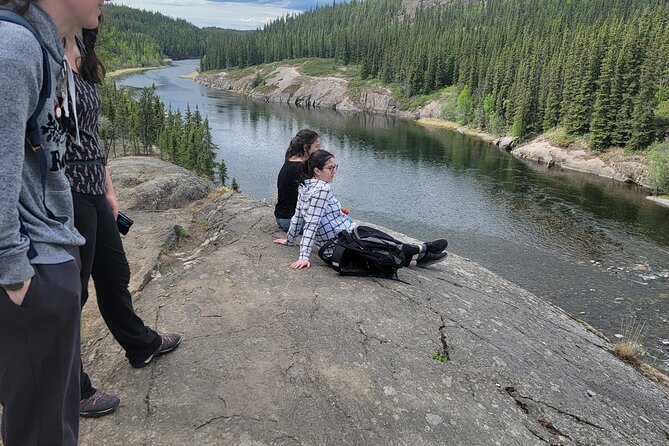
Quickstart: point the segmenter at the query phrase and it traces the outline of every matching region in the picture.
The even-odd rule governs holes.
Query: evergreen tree
[[[226,183],[229,178],[228,176],[228,172],[227,167],[223,159],[221,159],[221,161],[218,165],[218,176],[221,186],[226,186]]]
[[[618,49],[614,45],[610,46],[602,63],[602,67],[599,78],[597,81],[597,89],[593,111],[593,116],[590,130],[591,132],[591,147],[595,150],[600,151],[610,146],[612,141],[612,135],[617,109],[617,104],[612,94],[614,66]]]
[[[483,126],[492,131],[512,130],[516,134],[529,135],[562,124],[572,134],[591,134],[593,146],[599,150],[609,145],[644,145],[664,124],[654,119],[652,107],[669,95],[669,3],[658,0],[585,0],[580,1],[528,0],[446,1],[428,6],[424,1],[413,11],[397,0],[367,0],[336,3],[281,18],[257,31],[208,33],[202,65],[206,69],[219,69],[298,58],[321,57],[333,58],[342,63],[357,65],[362,79],[377,78],[408,96],[431,93],[437,89],[456,85],[462,96],[458,102],[458,120]],[[652,54],[644,49],[656,45]],[[654,70],[643,69],[654,64]]]

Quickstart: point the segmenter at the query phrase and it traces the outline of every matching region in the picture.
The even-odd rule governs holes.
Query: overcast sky
[[[245,29],[255,29],[274,19],[284,15],[305,10],[317,5],[317,0],[286,0],[228,1],[206,0],[111,0],[116,4],[122,4],[134,8],[158,12],[171,17],[184,19],[198,26],[217,26],[222,28]],[[325,3],[321,0],[321,4]]]

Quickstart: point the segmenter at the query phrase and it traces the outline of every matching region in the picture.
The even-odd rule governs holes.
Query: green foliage
[[[239,186],[235,177],[233,177],[231,185],[232,190],[238,193],[240,192],[240,190]]]
[[[103,53],[105,62],[113,68],[156,65],[155,61],[162,62],[162,53],[173,59],[180,59],[197,58],[203,55],[204,45],[208,35],[208,31],[203,30],[182,19],[174,19],[156,12],[134,9],[123,5],[107,4],[104,8],[104,20],[100,34],[100,46]]]
[[[125,31],[120,31],[110,24],[106,24],[100,28],[101,30],[98,38],[97,51],[100,57],[109,71],[130,67],[138,67],[157,66],[162,64],[164,58],[156,41],[152,38],[146,35],[132,33]]]
[[[467,84],[462,90],[458,96],[456,107],[458,121],[464,124],[469,124],[473,119],[474,108],[473,107],[473,101],[470,88]]]
[[[278,88],[277,85],[261,85],[257,87],[256,86],[255,91],[263,94],[267,94],[272,92],[276,90]]]
[[[100,136],[107,156],[111,150],[116,154],[118,148],[122,149],[122,154],[145,155],[152,154],[155,146],[175,164],[213,179],[216,165],[214,159],[218,147],[212,142],[211,131],[207,118],[203,120],[197,107],[192,113],[188,106],[184,117],[170,109],[166,112],[163,104],[156,95],[154,86],[145,88],[141,91],[139,100],[135,100],[134,91],[128,88],[117,88],[113,81],[105,81],[100,90],[103,114]]]
[[[354,99],[367,82],[391,87],[403,104],[410,104],[414,97],[425,98],[445,87],[457,86],[459,97],[444,106],[444,117],[500,133],[509,130],[523,138],[559,125],[575,136],[589,135],[596,150],[615,144],[635,150],[649,144],[658,133],[657,104],[669,99],[669,3],[657,0],[542,0],[491,0],[484,2],[440,2],[432,7],[424,5],[409,15],[398,0],[367,0],[335,3],[299,14],[286,16],[254,32],[221,34],[206,41],[203,65],[205,69],[240,68],[284,60],[315,58],[301,68],[305,74],[324,75],[338,70],[337,66],[357,67],[358,77],[350,83]]]
[[[665,126],[669,125],[669,100],[665,100],[660,102],[655,110],[655,115],[658,120]]]
[[[390,90],[396,100],[400,103],[403,110],[411,109],[415,109],[423,106],[434,100],[441,100],[445,94],[448,94],[450,88],[443,88],[430,93],[407,97],[397,84],[389,84],[385,85],[377,80],[375,79],[366,81],[368,85],[374,85],[376,84],[384,87]],[[457,87],[455,97],[457,101]]]
[[[259,70],[256,70],[256,75],[253,80],[251,84],[251,88],[255,89],[257,87],[265,84],[265,80],[261,75]]]
[[[300,64],[299,71],[302,75],[311,76],[326,76],[331,75],[337,72],[340,64],[333,60],[315,58],[313,59],[309,59]]]
[[[443,363],[448,361],[448,359],[445,355],[441,353],[433,352],[432,355],[432,359],[434,359],[436,361]]]
[[[564,127],[555,127],[550,129],[543,135],[546,140],[560,147],[566,148],[573,144],[576,141],[577,137],[573,135],[568,133]]]
[[[218,172],[218,183],[222,186],[226,186],[226,183],[229,178],[228,173],[227,167],[223,159],[222,159],[220,163],[217,164]]]
[[[669,142],[667,141],[655,143],[650,146],[648,154],[651,164],[650,180],[653,187],[661,191],[669,192]]]
[[[284,92],[292,94],[296,93],[301,87],[303,85],[299,82],[293,82],[284,89]]]
[[[494,97],[491,95],[487,95],[484,100],[483,105],[483,121],[479,123],[480,127],[485,128],[491,133],[497,134],[501,134],[505,133],[505,127],[504,122],[497,112],[494,106]]]
[[[177,237],[178,240],[182,240],[189,237],[187,230],[183,227],[179,225],[175,225],[174,227],[175,233]]]
[[[459,92],[462,89],[455,85],[445,88],[441,96],[442,106],[442,115],[444,119],[452,121],[456,121],[458,119],[457,108],[457,103]]]

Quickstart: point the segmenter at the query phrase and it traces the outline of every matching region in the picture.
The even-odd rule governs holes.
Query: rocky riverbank
[[[410,118],[415,114],[401,110],[399,102],[393,97],[390,91],[374,86],[362,87],[358,95],[354,96],[349,88],[349,82],[345,79],[333,76],[319,77],[301,75],[295,66],[280,66],[265,75],[260,82],[257,72],[252,72],[240,77],[232,77],[225,72],[200,74],[195,78],[196,82],[211,88],[235,92],[271,102],[291,104],[299,106],[329,108],[345,112],[372,112]]]
[[[437,99],[415,110],[405,110],[389,90],[376,86],[365,86],[353,90],[346,79],[334,76],[320,77],[302,75],[296,66],[281,66],[271,69],[232,76],[227,72],[198,74],[195,78],[196,82],[214,89],[230,91],[263,100],[300,106],[329,108],[345,112],[367,112],[383,114],[418,120],[422,125],[442,127],[477,137],[494,144],[520,159],[539,164],[587,173],[619,181],[635,183],[650,189],[648,178],[648,161],[642,156],[627,156],[620,150],[612,150],[603,155],[595,154],[585,147],[562,148],[541,137],[516,147],[516,140],[510,137],[502,138],[442,119],[442,103]],[[668,206],[667,199],[654,199],[658,204]]]
[[[87,305],[83,358],[96,386],[122,397],[117,414],[81,423],[81,445],[104,443],[110,445],[238,444],[273,445],[329,444],[468,445],[648,445],[669,443],[669,390],[611,355],[611,343],[546,301],[506,281],[469,260],[452,255],[443,263],[426,269],[400,269],[401,282],[338,276],[316,258],[309,270],[293,271],[287,265],[297,257],[297,248],[272,245],[271,240],[278,237],[271,206],[234,193],[218,191],[176,210],[154,205],[163,173],[180,169],[157,160],[130,157],[112,161],[111,168],[124,209],[131,207],[136,222],[125,242],[135,278],[141,266],[153,265],[134,301],[137,312],[151,325],[164,332],[176,331],[185,335],[181,348],[141,369],[132,369],[94,309],[94,298]],[[180,191],[200,190],[200,179],[183,172]],[[173,188],[170,201],[179,204],[197,198],[197,193],[180,200]]]

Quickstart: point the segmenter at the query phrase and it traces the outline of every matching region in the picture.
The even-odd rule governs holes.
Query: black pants
[[[157,333],[145,325],[141,318],[134,311],[131,295],[128,289],[130,270],[114,217],[106,199],[103,195],[90,195],[73,192],[75,223],[76,228],[86,239],[86,244],[80,248],[82,266],[81,271],[81,304],[83,309],[88,297],[88,283],[91,276],[94,282],[99,310],[106,324],[113,336],[126,352],[126,357],[132,361],[143,361],[156,351],[160,345],[161,339]],[[95,391],[88,376],[81,366],[81,399],[92,396]]]
[[[2,424],[2,439],[5,446],[23,445],[77,445],[79,424],[80,298],[78,250],[74,247],[73,254],[77,260],[55,265],[34,265],[35,273],[22,305],[18,306],[10,300],[6,292],[0,288],[0,401],[3,407]]]

